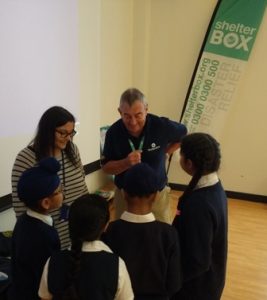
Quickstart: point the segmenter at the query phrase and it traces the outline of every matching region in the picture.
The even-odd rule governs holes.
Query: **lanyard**
[[[138,149],[139,150],[142,150],[143,149],[144,141],[145,136],[143,136],[140,142]],[[135,147],[132,141],[130,140],[132,139],[128,139],[128,141],[130,145],[132,151],[138,150],[137,149],[135,149]]]
[[[65,179],[65,164],[64,155],[64,151],[61,151],[62,157],[62,168],[63,182],[62,186],[63,188],[63,194],[65,200],[65,182],[66,184]]]

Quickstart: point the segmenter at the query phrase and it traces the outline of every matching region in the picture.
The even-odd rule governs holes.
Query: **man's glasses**
[[[69,136],[72,138],[73,137],[74,137],[77,132],[74,130],[71,132],[70,133],[66,131],[56,130],[56,132],[61,136],[59,137],[66,138]]]

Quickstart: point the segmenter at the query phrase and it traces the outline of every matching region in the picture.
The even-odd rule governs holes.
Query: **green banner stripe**
[[[222,0],[218,2],[207,32],[199,59],[190,84],[182,114],[182,121],[187,127],[190,132],[200,131],[212,133],[217,135],[221,133],[226,122],[226,117],[237,89],[249,57],[267,5],[267,0]]]
[[[267,2],[267,0],[228,0],[226,1],[222,1],[215,16],[215,18],[210,30],[204,50],[205,51],[225,56],[243,60],[248,60],[250,54],[259,28],[263,17]]]

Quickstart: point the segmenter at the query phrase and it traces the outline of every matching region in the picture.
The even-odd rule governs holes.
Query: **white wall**
[[[101,111],[100,115],[101,121],[101,125],[103,126],[112,124],[119,116],[117,109],[119,104],[119,98],[122,91],[132,85],[133,51],[133,0],[101,0],[101,48],[100,52],[101,56],[100,79],[101,103]]]
[[[81,128],[82,126],[81,134],[75,136],[75,142],[78,146],[81,153],[82,162],[85,164],[92,162],[90,158],[94,153],[94,160],[99,159],[99,150],[100,136],[99,132],[100,124],[100,64],[101,58],[100,54],[101,46],[100,42],[101,18],[101,6],[99,1],[87,0],[78,0],[79,16],[79,46],[80,68],[80,99],[76,99],[79,101]]]
[[[0,116],[0,142],[1,146],[0,167],[0,197],[9,194],[11,190],[11,170],[17,153],[31,141],[38,122],[43,112],[50,106],[59,105],[66,107],[79,119],[79,86],[80,82],[79,69],[78,21],[77,6],[77,0],[44,0],[38,1],[32,0],[18,1],[0,0],[0,38],[1,42],[0,53],[0,101],[1,105]],[[94,160],[95,156],[91,155],[87,162]]]

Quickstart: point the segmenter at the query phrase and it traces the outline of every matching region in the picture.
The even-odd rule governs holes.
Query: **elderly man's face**
[[[138,100],[137,100],[130,106],[126,103],[121,104],[121,105],[118,110],[119,110],[122,120],[129,133],[133,136],[138,137],[141,133],[144,127],[146,121],[147,111],[147,105],[142,102]]]

